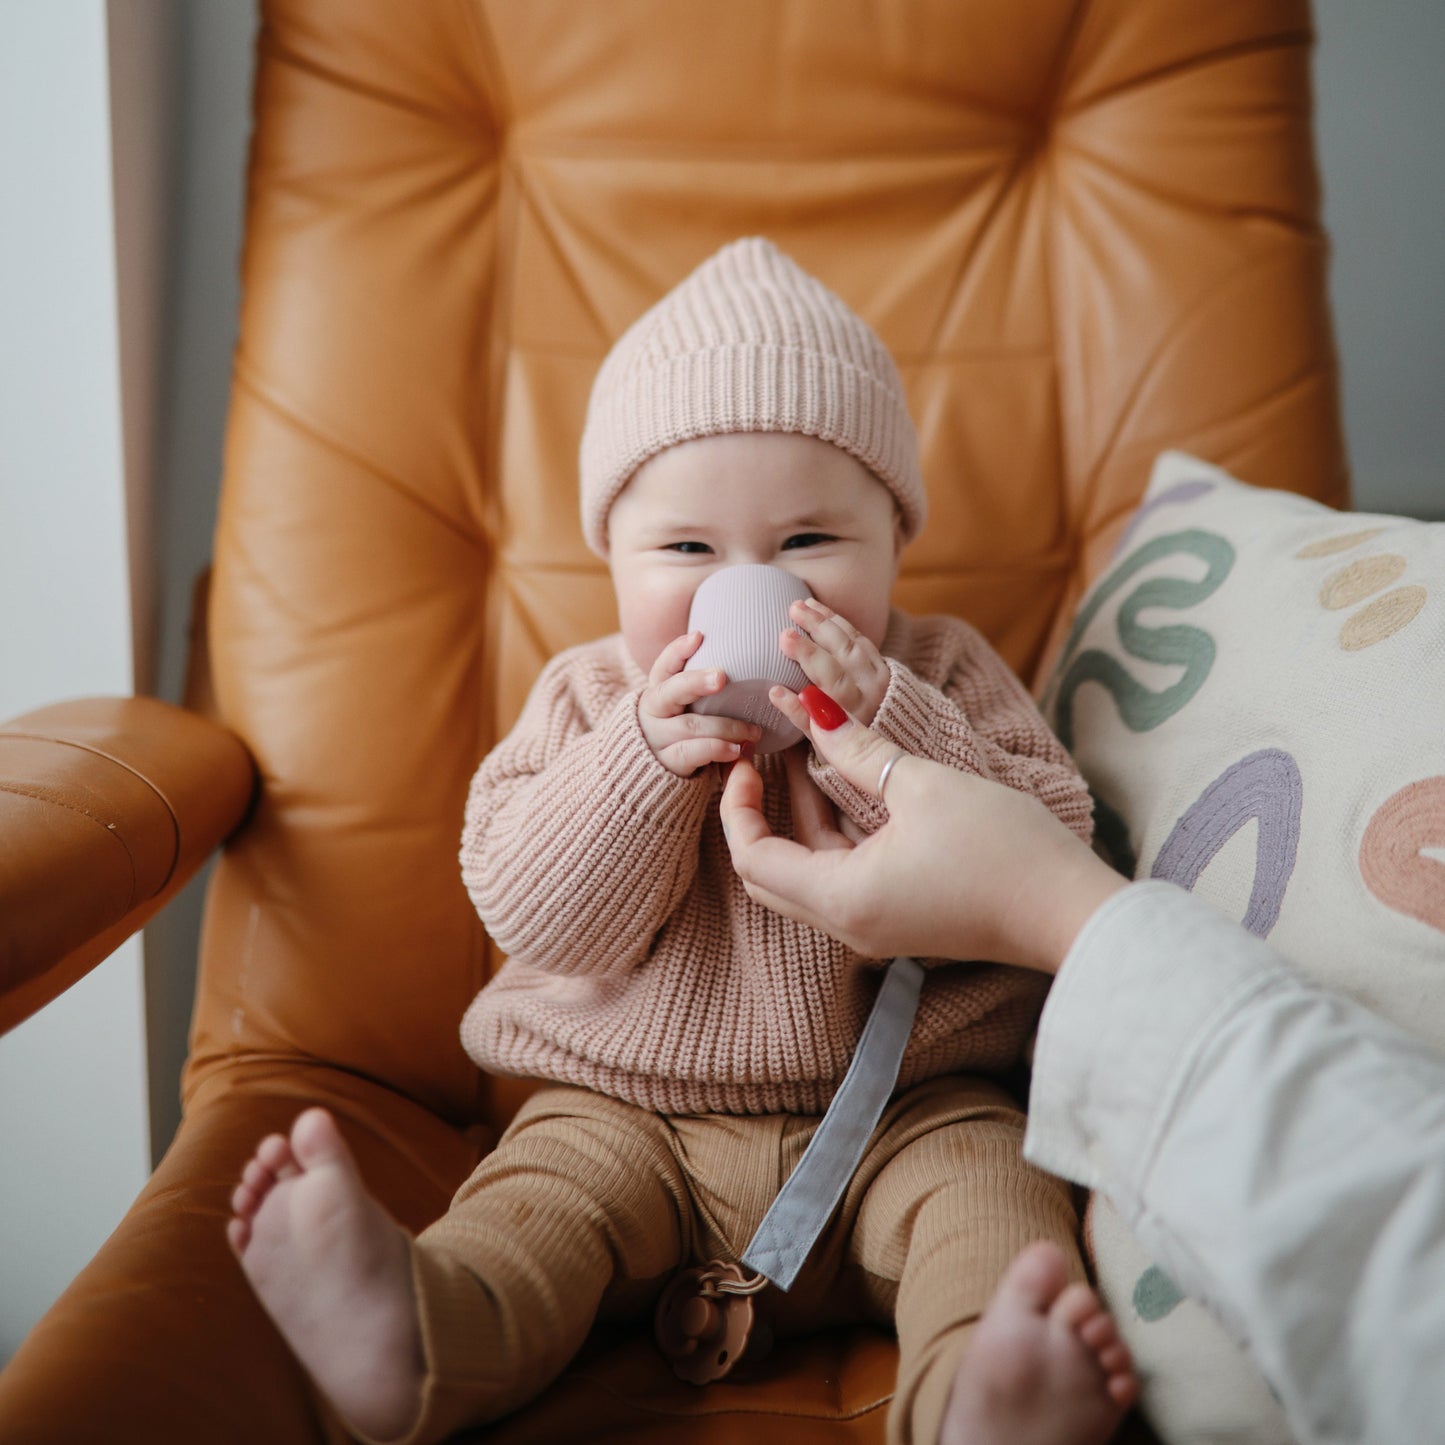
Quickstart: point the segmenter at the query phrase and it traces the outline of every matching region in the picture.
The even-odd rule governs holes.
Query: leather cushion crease
[[[254,1143],[312,1101],[334,1107],[373,1191],[413,1229],[440,1213],[529,1086],[480,1076],[456,1042],[462,1012],[498,962],[461,887],[456,858],[466,783],[552,653],[615,627],[611,587],[578,525],[576,454],[589,385],[611,342],[660,295],[728,239],[765,234],[861,312],[896,355],[920,437],[930,521],[904,556],[899,605],[969,617],[1028,681],[1037,681],[1165,446],[1186,449],[1245,476],[1344,506],[1348,499],[1312,132],[1306,0],[1199,6],[1194,0],[891,0],[838,12],[834,0],[736,0],[725,6],[586,0],[265,0],[259,44],[243,270],[244,293],[208,610],[215,717],[243,743],[262,782],[252,813],[219,859],[208,897],[182,1130],[154,1180],[103,1250],[0,1375],[0,1437],[9,1442],[318,1442],[344,1439],[253,1302],[222,1233],[229,1191]],[[543,1399],[486,1432],[488,1441],[882,1441],[896,1356],[884,1332],[852,1329],[781,1344],[750,1373],[698,1390],[674,1380],[641,1325],[602,1331]],[[135,881],[111,843],[57,820],[53,846],[94,878],[68,911],[98,929],[162,877],[173,838],[152,793],[116,778],[134,825]],[[28,793],[13,805],[26,846],[48,847]]]

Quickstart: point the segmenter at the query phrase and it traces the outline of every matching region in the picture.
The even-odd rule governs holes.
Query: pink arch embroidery
[[[1445,864],[1423,855],[1423,848],[1445,848],[1445,775],[1415,781],[1395,793],[1374,813],[1364,833],[1359,852],[1359,870],[1368,889],[1381,903],[1445,933]]]

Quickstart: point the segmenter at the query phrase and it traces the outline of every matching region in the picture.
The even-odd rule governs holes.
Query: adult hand
[[[732,766],[720,806],[734,866],[751,897],[778,912],[826,932],[868,957],[908,955],[991,960],[1055,972],[1083,924],[1105,898],[1126,884],[1039,801],[1012,788],[911,755],[902,755],[885,781],[889,822],[856,845],[839,830],[830,807],[799,767],[789,767],[795,839],[773,837],[761,811],[763,781],[747,759]],[[879,797],[879,775],[897,748],[851,718],[825,729],[791,693],[774,688],[770,700],[806,733],[821,756],[860,789]]]

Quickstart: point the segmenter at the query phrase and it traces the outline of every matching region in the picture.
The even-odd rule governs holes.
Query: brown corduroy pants
[[[439,1220],[414,1241],[413,1265],[427,1364],[423,1409],[408,1445],[438,1440],[457,1428],[497,1418],[531,1399],[564,1369],[598,1318],[644,1317],[675,1270],[714,1258],[737,1259],[813,1134],[818,1118],[793,1116],[662,1116],[584,1089],[556,1086],[533,1095]],[[988,1080],[948,1075],[905,1090],[891,1101],[843,1200],[790,1293],[768,1289],[759,1301],[780,1336],[858,1320],[896,1325],[900,1345],[900,1374],[889,1418],[889,1442],[929,1445],[936,1440],[965,1341],[1009,1260],[1030,1240],[1048,1237],[1064,1248],[1083,1278],[1070,1187],[1022,1161],[1024,1118],[1009,1094]]]

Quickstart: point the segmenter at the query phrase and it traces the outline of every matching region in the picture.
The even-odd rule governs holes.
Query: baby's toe
[[[1032,1312],[1043,1315],[1056,1306],[1061,1294],[1067,1292],[1067,1264],[1061,1250],[1049,1241],[1036,1241],[1026,1247],[1012,1260],[1000,1282],[995,1299],[1008,1299],[1024,1305]]]
[[[1132,1370],[1132,1357],[1126,1346],[1119,1341],[1098,1352],[1097,1360],[1102,1370],[1109,1375],[1126,1374]]]
[[[1140,1392],[1138,1377],[1130,1370],[1122,1372],[1110,1373],[1106,1381],[1106,1392],[1113,1403],[1121,1410],[1127,1410],[1137,1402]]]
[[[241,1217],[234,1217],[228,1222],[226,1231],[228,1241],[232,1249],[238,1256],[244,1253],[250,1241],[251,1235],[251,1228],[248,1219]]]
[[[273,1170],[257,1158],[249,1160],[243,1171],[241,1183],[258,1194],[263,1194],[275,1185],[277,1176]]]
[[[1076,1330],[1079,1338],[1085,1345],[1096,1352],[1100,1352],[1117,1340],[1117,1328],[1111,1316],[1100,1308],[1098,1313],[1079,1321]]]
[[[295,1168],[295,1159],[289,1139],[285,1135],[277,1133],[266,1136],[257,1148],[254,1159],[279,1177],[284,1177],[281,1172],[289,1166]]]
[[[1054,1302],[1049,1312],[1054,1321],[1077,1333],[1084,1324],[1098,1316],[1103,1310],[1098,1298],[1090,1287],[1075,1281],[1065,1288]]]
[[[253,1217],[259,1208],[263,1196],[262,1192],[243,1181],[236,1186],[231,1197],[231,1207],[233,1215],[245,1221]]]

